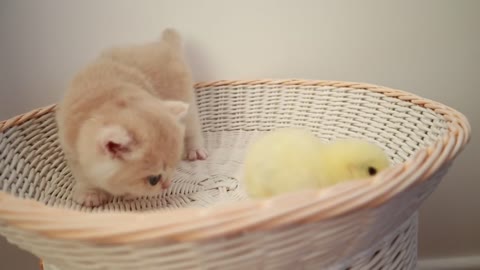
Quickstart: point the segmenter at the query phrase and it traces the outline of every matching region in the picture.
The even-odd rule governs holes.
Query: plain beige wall
[[[326,79],[367,82],[403,89],[447,104],[466,114],[475,129],[479,122],[480,108],[476,91],[480,83],[480,1],[414,0],[395,1],[377,0],[351,1],[280,0],[132,1],[106,0],[102,1],[2,0],[0,4],[0,115],[2,119],[57,101],[73,73],[93,57],[103,47],[118,43],[143,41],[157,37],[165,26],[176,26],[186,36],[188,53],[197,80],[271,78],[289,78]],[[477,197],[480,188],[479,175],[479,134],[474,133],[472,142],[456,163],[441,185],[421,209],[420,252],[422,257],[480,255],[480,201]],[[14,256],[15,251],[0,241],[0,262],[12,265],[8,269],[18,269],[29,262],[24,255]]]

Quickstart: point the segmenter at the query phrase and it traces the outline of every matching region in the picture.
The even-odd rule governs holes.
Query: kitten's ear
[[[164,101],[163,103],[164,105],[170,113],[180,120],[182,119],[187,115],[189,107],[189,104],[186,103],[181,101]]]
[[[101,151],[108,156],[113,159],[125,159],[132,153],[133,147],[133,139],[131,135],[126,129],[120,126],[115,125],[113,126],[108,126],[102,127],[98,136],[98,145]]]

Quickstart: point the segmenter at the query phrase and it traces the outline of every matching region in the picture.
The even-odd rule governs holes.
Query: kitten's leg
[[[84,177],[75,158],[73,158],[69,151],[64,151],[66,161],[74,179],[75,183],[73,188],[72,197],[73,201],[79,204],[91,207],[100,205],[106,202],[110,197],[108,194],[95,188],[91,185],[86,182]]]
[[[198,111],[195,100],[191,103],[190,108],[185,120],[186,124],[185,137],[185,149],[184,158],[190,160],[190,161],[207,159],[208,153],[204,146],[204,139],[201,130],[200,119],[199,121]]]
[[[89,207],[93,207],[101,205],[107,202],[111,197],[108,193],[105,192],[82,182],[77,181],[74,187],[72,197],[75,202],[82,205]]]

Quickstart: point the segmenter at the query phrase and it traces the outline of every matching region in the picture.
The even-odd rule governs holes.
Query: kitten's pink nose
[[[163,189],[167,189],[169,188],[171,184],[171,180],[170,179],[166,179],[162,181],[161,185]]]

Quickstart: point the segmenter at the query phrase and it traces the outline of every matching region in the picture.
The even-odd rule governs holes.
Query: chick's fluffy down
[[[319,139],[312,134],[304,130],[288,129],[282,129],[263,135],[250,146],[245,159],[244,168],[244,179],[247,189],[247,193],[253,197],[266,197],[296,189],[300,187],[307,188],[312,188],[316,187],[316,179],[319,177],[318,172],[318,152],[321,146]]]
[[[279,129],[265,134],[253,142],[248,149],[245,159],[243,171],[243,180],[248,194],[254,198],[260,198],[273,196],[283,193],[304,189],[311,189],[327,187],[344,181],[367,178],[373,176],[390,165],[388,158],[381,148],[375,144],[356,139],[340,140],[329,143],[323,142],[309,131],[300,129]]]

